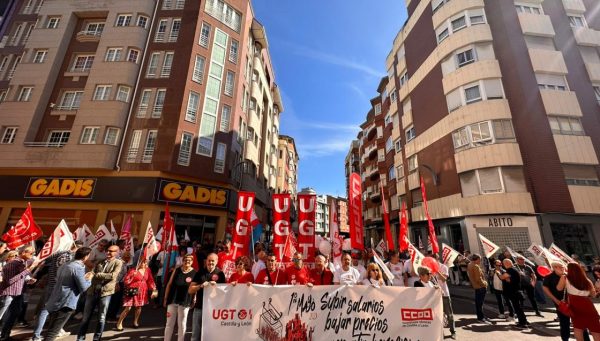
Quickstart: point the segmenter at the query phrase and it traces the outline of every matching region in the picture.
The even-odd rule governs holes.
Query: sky
[[[281,90],[284,109],[280,122],[280,133],[294,138],[299,152],[298,188],[311,187],[319,193],[345,197],[346,193],[344,161],[352,141],[356,136],[370,108],[369,100],[377,95],[376,89],[382,77],[387,74],[385,60],[392,47],[393,40],[406,19],[405,1],[400,0],[252,0],[255,16],[265,27],[275,74],[275,80]]]

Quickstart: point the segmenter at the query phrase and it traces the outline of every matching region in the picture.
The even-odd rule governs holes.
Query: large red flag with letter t
[[[1,238],[6,241],[10,249],[15,249],[21,246],[42,237],[42,231],[35,222],[33,217],[30,203],[28,203],[27,208],[18,222],[7,232]]]
[[[364,250],[364,235],[362,213],[362,200],[361,179],[360,175],[356,173],[352,173],[349,180],[349,191],[348,206],[350,225],[351,246],[353,249]]]
[[[273,194],[273,250],[278,262],[289,262],[292,260],[285,256],[285,252],[286,244],[289,243],[288,239],[291,228],[290,219],[290,215],[291,201],[290,194]]]
[[[303,257],[307,263],[313,263],[316,249],[315,233],[316,217],[316,195],[312,194],[298,194],[298,204],[299,208],[298,215],[298,250],[303,253]]]
[[[229,254],[225,255],[223,259],[219,259],[218,262],[227,279],[235,272],[235,259],[241,256],[246,256],[250,255],[250,249],[249,245],[251,230],[252,212],[254,211],[255,193],[251,192],[238,192],[238,200],[235,226],[233,230],[232,241],[232,248]]]

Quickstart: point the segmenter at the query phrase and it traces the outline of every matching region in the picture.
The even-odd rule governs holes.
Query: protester
[[[472,286],[475,291],[475,304],[477,319],[480,323],[491,324],[490,320],[484,315],[483,310],[483,306],[488,284],[484,276],[485,276],[480,266],[481,262],[481,257],[477,254],[473,254],[469,263],[468,264],[467,269],[468,277]]]
[[[399,251],[394,250],[390,254],[390,261],[385,264],[394,276],[392,283],[393,286],[398,286],[402,287],[406,286],[407,275],[404,271],[405,264],[400,260],[400,256]]]
[[[123,298],[124,280],[127,274],[132,266],[129,265],[131,261],[131,254],[128,250],[121,253],[120,259],[123,263],[123,265],[117,279],[117,284],[115,288],[115,293],[112,295],[107,312],[107,321],[112,322],[117,322],[118,320],[117,315],[120,309],[123,305]]]
[[[19,255],[18,251],[12,250],[10,251],[9,251],[4,255],[4,259],[1,263],[0,261],[0,282],[4,281],[3,280],[3,269],[6,264],[11,261],[15,259]],[[2,317],[0,314],[0,318]]]
[[[419,276],[416,271],[418,269],[414,269],[412,261],[410,259],[405,262],[405,266],[404,270],[406,279],[405,283],[407,287],[414,287],[414,283],[419,280]]]
[[[88,289],[83,317],[80,326],[77,337],[77,341],[83,341],[85,339],[89,324],[96,307],[98,307],[98,321],[94,335],[94,340],[100,340],[105,326],[107,309],[112,295],[114,294],[118,276],[123,265],[121,260],[116,257],[119,251],[119,246],[112,245],[107,248],[106,258],[95,266],[93,273],[92,286]]]
[[[254,277],[251,272],[248,272],[247,269],[249,267],[250,259],[246,256],[239,256],[235,261],[236,271],[232,274],[228,280],[228,284],[229,283],[235,286],[238,283],[246,283],[248,286],[254,282]]]
[[[533,269],[533,268],[525,263],[525,258],[520,254],[517,258],[517,263],[513,265],[519,273],[521,277],[521,288],[526,294],[535,312],[536,316],[543,317],[539,310],[535,297],[535,285],[537,278]],[[523,300],[521,300],[521,307],[523,304]]]
[[[94,269],[96,265],[102,261],[106,258],[106,250],[109,245],[109,241],[104,239],[103,239],[98,242],[97,247],[92,250],[92,251],[89,257],[86,262],[86,267],[89,269]]]
[[[363,264],[363,255],[359,250],[358,252],[352,253],[352,267],[358,271],[360,275],[360,277],[359,282],[366,278],[366,269]]]
[[[203,288],[208,285],[214,285],[218,283],[226,283],[225,275],[216,265],[218,262],[218,256],[213,253],[208,255],[205,268],[201,269],[194,277],[188,291],[191,294],[195,294],[195,300],[192,321],[192,341],[200,340],[200,335],[202,320],[203,292]]]
[[[596,293],[594,286],[591,281],[587,278],[583,267],[578,263],[569,263],[567,266],[567,274],[562,275],[557,286],[557,290],[565,290],[568,295],[568,300],[572,318],[575,337],[577,341],[584,341],[584,330],[589,330],[595,341],[600,341],[600,316],[590,298],[595,297]]]
[[[307,284],[309,280],[310,276],[309,269],[304,265],[303,260],[303,255],[300,251],[293,254],[292,260],[293,264],[286,268],[286,276],[288,281],[287,284],[294,285],[298,284],[303,285]]]
[[[593,269],[594,287],[595,289],[597,294],[596,296],[597,298],[600,294],[600,267],[599,265],[595,265],[593,268]]]
[[[148,267],[148,259],[141,259],[137,269],[130,269],[124,279],[123,296],[124,294],[123,305],[124,308],[117,323],[116,329],[119,331],[123,331],[123,322],[132,307],[135,307],[133,327],[138,329],[139,325],[139,321],[142,307],[148,303],[148,291],[152,291],[151,296],[153,298],[157,297],[158,295],[152,274]]]
[[[261,270],[255,279],[255,284],[276,285],[284,285],[288,283],[288,280],[286,272],[282,270],[277,268],[277,263],[275,254],[270,254],[267,258],[267,265],[266,269]]]
[[[184,341],[187,325],[187,321],[189,310],[193,303],[193,296],[188,292],[190,284],[197,273],[192,267],[193,261],[193,256],[189,255],[183,258],[182,266],[177,268],[173,271],[167,284],[163,302],[163,306],[167,309],[164,341],[170,341],[174,330],[175,323],[177,323],[178,329],[178,341]]]
[[[310,270],[310,276],[308,286],[316,285],[332,285],[334,277],[333,273],[327,268],[326,263],[326,258],[322,255],[317,255],[315,258],[315,268]]]
[[[44,262],[48,272],[47,279],[47,284],[44,292],[41,297],[42,302],[47,302],[55,286],[58,269],[63,265],[71,261],[78,248],[83,246],[83,242],[77,241],[72,246],[71,250],[58,252],[48,257]],[[32,338],[32,341],[41,341],[42,337],[41,336],[42,330],[49,314],[48,310],[43,305],[41,309],[38,313]],[[65,336],[71,334],[61,330],[59,336]]]
[[[419,278],[414,284],[414,287],[425,287],[436,288],[435,284],[431,281],[431,270],[429,267],[425,266],[421,266],[419,267],[418,267],[417,271]]]
[[[503,281],[503,292],[509,300],[517,317],[518,322],[515,327],[522,328],[526,328],[530,327],[530,323],[527,320],[522,308],[521,303],[520,291],[521,287],[521,274],[514,268],[512,260],[506,257],[503,261],[503,265],[507,272],[500,276]]]
[[[251,271],[254,278],[258,277],[258,273],[262,270],[266,268],[266,264],[267,254],[265,251],[262,250],[257,253],[257,260],[252,266],[252,267]]]
[[[77,249],[74,256],[74,260],[61,266],[58,270],[56,276],[56,281],[48,301],[45,306],[49,314],[49,325],[48,330],[44,338],[45,341],[53,341],[58,338],[62,329],[76,308],[79,296],[87,290],[90,286],[93,273],[85,273],[85,263],[91,253],[91,249],[87,247],[82,247]]]
[[[468,251],[464,251],[463,255],[459,256],[460,259],[458,264],[459,264],[460,273],[462,278],[462,285],[467,286],[469,285],[470,281],[468,275],[468,265],[470,261],[470,252]]]
[[[350,254],[344,253],[342,256],[342,265],[339,269],[335,271],[334,276],[334,284],[338,284],[355,285],[361,283],[361,275],[357,269],[351,266],[352,258]]]
[[[379,266],[375,263],[369,263],[367,267],[367,278],[365,278],[362,282],[362,284],[379,288],[380,287],[385,286],[385,283],[383,279],[382,272],[382,271]]]
[[[455,324],[453,314],[452,302],[451,301],[449,289],[447,284],[449,277],[449,270],[447,266],[443,263],[439,261],[439,255],[435,253],[434,258],[438,261],[439,267],[439,271],[435,275],[438,285],[442,292],[442,297],[443,309],[444,313],[447,317],[447,319],[452,339],[456,339]]]
[[[231,249],[231,240],[228,239],[223,242],[222,247],[220,247],[221,251],[220,250],[217,254],[218,259],[217,268],[222,269],[223,269],[224,264],[223,264],[227,257],[230,253]]]
[[[514,311],[511,303],[509,299],[505,294],[503,290],[503,284],[502,275],[506,273],[506,270],[502,267],[502,263],[500,260],[496,260],[492,280],[492,286],[498,305],[499,312],[498,319],[506,319],[509,321],[514,321]],[[504,304],[506,303],[509,312],[508,319],[505,313],[505,309]]]
[[[13,327],[22,309],[23,291],[25,283],[32,284],[36,281],[30,277],[33,270],[39,263],[39,261],[35,261],[29,265],[29,261],[34,257],[35,251],[34,246],[23,246],[19,252],[19,256],[7,263],[3,269],[3,280],[0,284],[0,300],[1,304],[0,311],[0,318],[3,322],[0,334],[0,340],[8,340]]]
[[[459,263],[459,259],[458,257],[454,260],[453,265],[451,268],[450,276],[451,274],[450,280],[453,285],[460,285],[460,272]]]

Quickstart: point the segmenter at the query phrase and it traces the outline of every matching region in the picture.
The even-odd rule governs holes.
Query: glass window
[[[466,27],[467,25],[465,16],[462,16],[458,18],[453,20],[452,20],[451,24],[453,33],[454,32],[456,32]]]
[[[207,47],[208,47],[209,40],[210,38],[211,26],[205,23],[202,23],[200,38],[199,42],[200,46]]]
[[[229,61],[235,64],[237,63],[238,55],[239,45],[238,41],[232,39],[231,41],[229,57]]]
[[[84,127],[84,128],[82,132],[80,143],[83,144],[96,144],[96,140],[99,132],[99,127]]]
[[[137,63],[139,59],[140,51],[136,49],[130,49],[129,48],[127,61],[135,63]]]
[[[482,195],[483,194],[498,193],[503,192],[502,181],[500,177],[500,169],[497,167],[490,168],[477,169],[480,185]]]
[[[475,145],[480,144],[487,144],[492,142],[492,138],[490,130],[490,126],[488,121],[484,121],[486,122],[481,122],[470,125],[471,134],[472,138],[472,141]]]
[[[192,76],[192,80],[201,84],[202,84],[204,72],[205,62],[205,58],[199,55],[196,55],[193,74]]]
[[[461,67],[465,65],[469,64],[475,61],[474,49],[470,49],[463,52],[457,54],[458,66]]]
[[[83,91],[65,91],[62,97],[59,105],[57,109],[60,110],[75,110],[79,108],[82,96],[83,96]]]
[[[163,110],[166,93],[166,89],[158,89],[157,92],[154,105],[153,108],[152,114],[152,118],[160,118],[161,115]]]
[[[136,26],[144,28],[147,28],[147,26],[149,18],[145,16],[141,15],[139,15],[137,19]]]
[[[177,163],[184,166],[189,166],[190,162],[192,143],[193,139],[193,135],[190,133],[184,132],[182,135]]]
[[[122,15],[118,15],[117,18],[115,26],[120,27],[129,26],[131,22],[132,16],[131,14],[120,14]]]
[[[146,142],[141,162],[148,163],[152,161],[153,153],[156,145],[157,137],[157,130],[149,130],[148,133]]]
[[[466,127],[453,132],[453,139],[454,149],[458,149],[465,146],[470,144],[467,128]]]
[[[235,77],[235,73],[231,71],[228,70],[227,72],[225,85],[224,90],[224,94],[228,96],[233,96],[234,83]]]
[[[127,86],[120,85],[118,88],[117,97],[116,95],[116,100],[124,102],[128,102],[131,88]]]
[[[142,130],[134,130],[131,137],[127,158],[127,162],[131,163],[136,162],[137,155],[139,148],[141,140]]]
[[[18,97],[17,100],[17,101],[21,102],[25,102],[30,100],[33,89],[33,87],[22,87]]]
[[[214,172],[219,173],[223,173],[225,168],[226,154],[226,144],[220,143],[218,143],[215,155],[215,157]]]
[[[220,126],[220,131],[225,132],[229,132],[229,128],[231,116],[231,107],[227,105],[224,105],[222,109],[221,119]]]
[[[58,26],[60,22],[60,17],[49,17],[48,19],[47,26],[45,26],[49,29],[53,29],[58,28]]]
[[[105,101],[109,100],[112,87],[111,85],[98,85],[95,90],[93,98],[93,100],[101,101]]]
[[[106,136],[105,134],[104,144],[111,145],[117,145],[120,129],[118,128],[112,127],[108,127],[106,130]]]
[[[35,53],[33,61],[33,63],[42,63],[45,61],[48,51],[49,50],[44,49],[42,50],[36,50]]]
[[[465,94],[465,98],[466,104],[468,104],[482,100],[479,85],[475,85],[464,89]]]
[[[14,143],[16,135],[18,128],[16,127],[5,127],[4,130],[2,138],[0,141],[1,144],[10,144]]]
[[[121,60],[122,48],[108,48],[105,57],[105,61],[108,62],[114,62],[119,61]]]
[[[197,113],[199,105],[200,97],[198,93],[191,91],[190,92],[187,107],[185,119],[187,121],[195,123],[196,121]]]
[[[160,76],[164,78],[169,77],[171,72],[174,55],[174,52],[166,52],[164,58]]]

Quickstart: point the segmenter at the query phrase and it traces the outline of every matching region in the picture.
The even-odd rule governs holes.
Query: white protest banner
[[[103,224],[98,227],[98,228],[95,235],[94,235],[93,239],[89,244],[89,248],[94,248],[100,241],[104,239],[105,240],[110,241],[111,237],[111,234],[107,227]]]
[[[265,286],[261,285],[243,286],[218,285],[205,288],[203,296],[202,325],[202,340],[317,340],[389,340],[442,341],[443,316],[441,291],[433,288],[422,288],[351,286],[315,286],[311,288],[303,286]]]
[[[552,255],[556,256],[564,262],[568,264],[569,263],[576,263],[569,255],[553,243],[552,243],[550,247],[548,249]]]
[[[551,267],[551,265],[544,256],[543,246],[542,248],[541,246],[534,244],[533,244],[526,250],[528,251],[533,255],[536,261],[540,265],[546,265],[550,267]]]
[[[53,233],[43,247],[38,256],[40,260],[46,259],[53,254],[62,251],[69,251],[73,245],[74,241],[71,233],[64,219],[63,219],[55,229]]]
[[[509,247],[510,246],[505,246],[507,251],[508,251],[515,260],[515,261],[520,257],[522,257],[528,265],[532,266],[533,268],[535,265],[535,263],[528,259],[520,253],[516,252]]]
[[[460,253],[444,243],[442,243],[442,260],[441,258],[442,263],[449,267],[453,267],[454,265],[454,261],[460,254]]]
[[[485,257],[489,258],[494,254],[500,249],[500,247],[492,242],[481,234],[478,234],[484,253]]]

